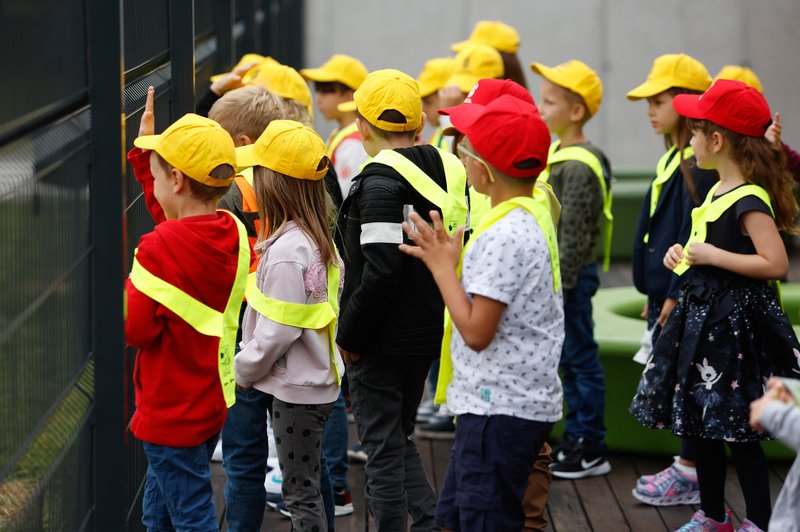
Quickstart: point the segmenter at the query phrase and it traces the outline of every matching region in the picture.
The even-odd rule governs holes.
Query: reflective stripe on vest
[[[234,220],[239,234],[239,247],[238,260],[235,278],[227,304],[224,312],[219,312],[151,273],[142,266],[134,256],[130,279],[136,289],[173,312],[201,334],[220,338],[219,345],[218,370],[224,398],[228,408],[235,403],[235,377],[233,364],[237,332],[239,327],[239,311],[245,292],[250,259],[250,248],[244,226],[232,213],[219,208],[218,212],[224,212]]]
[[[431,138],[429,144],[437,148],[445,150],[449,147],[447,140],[443,134],[443,129],[440,127],[436,129],[436,130]]]
[[[550,210],[540,201],[525,197],[516,197],[501,203],[493,208],[487,213],[462,251],[456,273],[460,279],[464,257],[471,246],[484,232],[514,209],[519,207],[523,208],[533,215],[545,237],[550,255],[550,260],[554,291],[558,292],[561,287],[561,278],[556,231]],[[453,377],[453,369],[450,351],[450,344],[453,332],[453,323],[449,311],[445,309],[444,333],[441,347],[440,366],[434,402],[443,405],[446,401],[446,390]]]
[[[451,236],[460,227],[466,225],[468,212],[466,198],[466,173],[463,165],[457,157],[437,148],[443,164],[447,186],[447,190],[443,189],[419,167],[403,155],[393,150],[386,149],[380,152],[370,161],[386,165],[394,169],[416,190],[429,201],[441,209],[445,229]]]
[[[357,124],[354,122],[333,132],[326,142],[327,154],[330,159],[332,159],[336,149],[337,149],[339,144],[348,136],[357,131]]]
[[[258,313],[275,322],[298,328],[316,330],[327,329],[329,337],[329,348],[331,369],[336,379],[337,385],[341,385],[341,372],[336,354],[335,340],[336,326],[339,311],[338,304],[338,294],[340,282],[340,269],[334,265],[329,265],[327,269],[327,289],[328,301],[314,304],[308,304],[287,302],[265,296],[259,289],[256,283],[256,275],[252,274],[248,277],[246,294],[248,303]]]
[[[651,191],[649,213],[649,218],[651,219],[657,207],[660,196],[660,192],[663,186],[673,175],[680,165],[682,159],[685,160],[695,155],[690,145],[683,149],[683,159],[678,154],[678,149],[676,144],[662,156],[657,165],[656,172],[656,176],[651,183]],[[643,242],[648,244],[649,238],[649,232],[643,236]]]
[[[606,170],[601,160],[596,155],[586,148],[581,146],[570,146],[559,149],[561,141],[556,141],[551,146],[549,151],[547,168],[540,175],[538,181],[549,182],[550,168],[554,164],[572,160],[580,162],[588,166],[598,178],[601,188],[603,200],[603,215],[604,219],[603,228],[603,271],[608,271],[610,265],[611,243],[613,232],[612,193],[608,186],[606,177]]]
[[[714,201],[714,194],[722,182],[718,182],[710,190],[703,203],[698,207],[692,210],[692,225],[689,239],[684,247],[684,251],[694,242],[704,243],[707,235],[707,224],[717,220],[732,206],[740,199],[752,195],[757,197],[766,203],[774,218],[774,211],[772,207],[769,195],[762,187],[754,184],[748,184],[740,186],[720,196]],[[680,276],[691,266],[683,259],[672,271]]]

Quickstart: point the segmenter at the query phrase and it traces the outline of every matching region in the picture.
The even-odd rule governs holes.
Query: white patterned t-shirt
[[[554,292],[549,250],[543,233],[534,217],[522,208],[516,208],[492,225],[471,244],[463,260],[462,283],[468,295],[480,295],[506,304],[494,338],[484,351],[476,352],[468,347],[455,326],[451,342],[451,352],[454,374],[447,391],[447,407],[457,414],[504,415],[545,422],[555,422],[561,418],[562,390],[557,371],[564,337],[564,320],[562,294]]]

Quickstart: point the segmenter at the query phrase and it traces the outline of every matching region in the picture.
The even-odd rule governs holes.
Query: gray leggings
[[[322,436],[327,419],[334,403],[310,405],[287,403],[274,397],[273,402],[273,428],[280,469],[283,475],[282,488],[283,499],[291,514],[292,523],[294,531],[327,532],[326,516],[320,489],[320,460]]]

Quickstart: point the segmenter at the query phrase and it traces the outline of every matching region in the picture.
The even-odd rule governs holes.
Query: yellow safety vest
[[[558,248],[555,228],[550,210],[540,201],[525,197],[516,197],[501,203],[490,210],[483,219],[462,251],[456,272],[460,279],[464,257],[472,244],[489,228],[514,209],[520,207],[525,209],[534,216],[546,239],[549,250],[554,291],[558,292],[561,287],[561,279]],[[438,404],[446,403],[446,390],[453,377],[453,368],[450,353],[450,343],[453,332],[453,323],[449,311],[445,309],[444,333],[441,347],[440,366],[434,402]]]
[[[448,148],[448,143],[443,134],[443,129],[440,127],[435,130],[435,131],[429,143],[431,145],[437,148],[444,150]]]
[[[549,183],[544,182],[537,180],[534,185],[533,194],[533,198],[551,213],[551,216],[554,226],[557,227],[561,209],[560,204],[553,191]],[[491,200],[489,196],[476,191],[472,186],[469,190],[469,219],[470,235],[479,226],[483,216],[491,210]]]
[[[774,211],[772,207],[769,195],[762,187],[754,184],[743,185],[728,192],[714,200],[714,193],[722,182],[718,182],[710,190],[703,203],[698,207],[692,210],[692,225],[689,239],[684,247],[685,251],[691,244],[697,242],[704,243],[707,235],[707,224],[717,220],[732,206],[741,198],[752,195],[757,197],[766,203],[774,217]],[[673,272],[680,275],[686,272],[690,266],[683,258],[680,263],[674,268]]]
[[[271,320],[282,324],[299,328],[315,330],[327,329],[329,340],[330,364],[338,386],[341,385],[341,372],[337,361],[335,342],[336,325],[339,313],[338,296],[340,281],[340,269],[334,265],[329,265],[327,269],[327,286],[328,301],[314,304],[292,303],[268,297],[261,292],[256,284],[256,277],[255,273],[248,275],[246,294],[248,305],[260,314]]]
[[[451,236],[460,227],[466,225],[468,211],[466,199],[466,173],[463,165],[457,157],[440,149],[436,148],[441,158],[444,168],[447,186],[447,190],[443,189],[421,169],[406,157],[394,150],[386,149],[381,151],[369,161],[383,164],[392,168],[396,171],[416,190],[428,200],[442,210],[444,227]]]
[[[235,377],[233,364],[237,332],[239,327],[239,311],[245,292],[250,261],[250,250],[245,227],[233,214],[220,208],[217,212],[223,212],[231,216],[237,227],[239,238],[239,248],[237,268],[234,283],[224,312],[217,311],[172,285],[154,275],[143,267],[134,256],[130,279],[136,289],[173,312],[201,334],[220,338],[219,347],[218,369],[225,402],[228,408],[235,403]]]
[[[332,158],[339,144],[348,136],[357,131],[357,124],[354,122],[340,129],[334,131],[328,138],[326,142],[327,154],[329,158]]]
[[[559,149],[561,141],[556,141],[550,147],[548,157],[548,166],[540,175],[538,180],[547,183],[549,179],[551,165],[558,163],[573,160],[580,162],[588,166],[598,178],[601,187],[603,198],[603,214],[604,218],[603,231],[603,270],[608,271],[610,265],[611,245],[613,230],[612,197],[612,193],[606,181],[606,171],[600,159],[593,153],[584,147],[578,146],[570,146]]]
[[[692,149],[689,145],[683,149],[683,158],[677,155],[678,150],[677,145],[673,145],[660,159],[657,165],[656,172],[656,176],[651,183],[651,191],[649,211],[649,218],[651,218],[656,210],[662,187],[669,180],[680,165],[681,159],[685,160],[695,155]],[[643,236],[643,242],[648,244],[649,238],[649,232]]]

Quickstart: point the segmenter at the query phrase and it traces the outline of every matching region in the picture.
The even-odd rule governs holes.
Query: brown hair
[[[294,221],[298,226],[319,248],[323,262],[329,266],[337,260],[332,235],[332,227],[335,222],[335,209],[322,179],[316,181],[293,178],[264,167],[256,166],[254,170],[254,189],[258,205],[258,211],[262,229],[258,237],[260,243],[288,221]],[[325,156],[319,164],[323,167],[328,164],[328,160]]]
[[[357,111],[356,112],[356,116],[365,122],[377,136],[385,140],[389,140],[393,138],[401,138],[405,139],[410,138],[413,142],[416,137],[416,130],[395,132],[381,129],[372,124]],[[405,124],[407,121],[404,115],[398,111],[393,109],[389,109],[384,111],[380,114],[379,119],[390,123]]]
[[[693,174],[696,164],[692,161],[688,161],[684,159],[683,150],[688,146],[692,136],[692,130],[689,118],[679,115],[675,130],[672,135],[664,135],[664,141],[666,149],[672,148],[673,142],[673,138],[679,152],[675,155],[680,157],[680,169],[691,197],[695,205],[699,205],[704,198],[699,198],[693,178]],[[678,87],[673,87],[664,92],[673,97],[680,94],[702,94],[702,91],[691,90]]]
[[[313,127],[313,118],[307,106],[298,101],[291,99],[280,97],[285,107],[285,113],[283,118],[299,122],[309,127]]]
[[[752,137],[737,133],[706,120],[690,120],[692,129],[698,130],[709,136],[716,132],[720,133],[731,145],[730,155],[741,171],[746,181],[760,186],[768,192],[771,201],[777,228],[798,235],[800,230],[794,223],[800,210],[794,194],[795,182],[791,173],[788,169],[786,155],[782,148],[777,147],[763,137]]]
[[[202,201],[217,201],[225,195],[230,187],[230,183],[226,186],[217,187],[206,185],[197,181],[184,173],[187,178],[188,186],[193,196]],[[226,164],[222,164],[213,169],[209,175],[214,178],[222,180],[229,179],[235,175],[235,171],[233,167]],[[157,160],[164,171],[168,173],[174,168],[183,173],[183,171],[171,165],[159,154],[155,151]]]
[[[501,78],[511,80],[521,85],[526,89],[528,88],[523,69],[517,55],[514,53],[503,52],[498,50],[503,62],[504,72]]]
[[[272,120],[286,118],[286,109],[281,98],[259,86],[252,85],[225,93],[211,108],[209,112],[209,118],[219,123],[231,136],[235,142],[240,134],[245,134],[254,142],[258,139]]]

